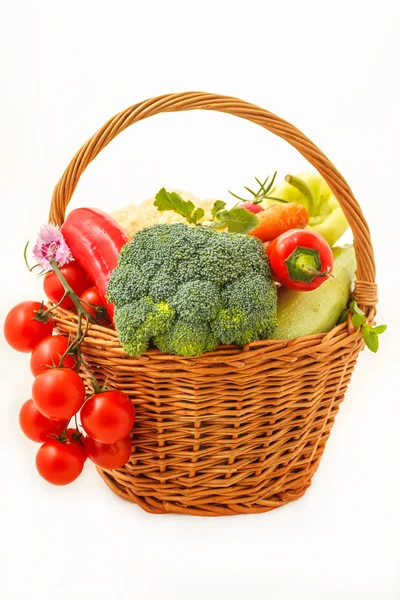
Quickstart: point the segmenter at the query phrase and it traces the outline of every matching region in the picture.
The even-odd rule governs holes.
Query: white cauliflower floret
[[[129,236],[133,237],[135,233],[142,229],[156,224],[183,223],[188,224],[185,218],[171,211],[160,212],[154,205],[155,197],[144,199],[139,205],[129,205],[110,214],[125,228]],[[169,192],[177,192],[185,200],[191,200],[195,206],[203,208],[205,212],[205,216],[202,222],[206,225],[212,223],[212,218],[211,209],[216,199],[203,199],[195,197],[189,192],[176,189],[168,189]]]

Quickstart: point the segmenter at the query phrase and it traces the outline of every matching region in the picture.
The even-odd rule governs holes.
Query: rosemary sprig
[[[231,195],[242,202],[251,202],[255,204],[260,204],[263,200],[269,199],[282,202],[286,202],[287,201],[275,197],[271,195],[276,178],[277,174],[276,170],[270,180],[269,174],[263,182],[255,176],[255,179],[259,187],[258,191],[255,191],[248,187],[244,185],[244,189],[249,192],[253,197],[249,199],[236,194],[229,190],[228,191]]]

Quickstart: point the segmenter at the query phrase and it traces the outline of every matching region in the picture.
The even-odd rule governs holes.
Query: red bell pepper
[[[111,319],[113,318],[114,310],[113,304],[106,302],[106,290],[111,273],[117,266],[120,250],[129,240],[128,234],[115,219],[101,210],[92,208],[80,208],[72,211],[67,217],[61,228],[61,230],[75,260],[84,270],[95,285],[103,300]]]

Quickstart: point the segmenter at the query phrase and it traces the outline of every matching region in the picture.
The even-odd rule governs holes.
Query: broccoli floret
[[[275,286],[271,278],[255,274],[246,276],[226,286],[222,293],[223,303],[226,308],[220,310],[212,325],[212,330],[222,343],[244,345],[249,342],[259,339],[267,339],[272,335],[277,325],[277,295]]]
[[[149,296],[155,301],[166,301],[169,299],[173,298],[177,291],[178,285],[176,274],[172,270],[165,266],[158,270],[150,281],[149,288]]]
[[[145,297],[136,302],[125,304],[115,311],[115,324],[120,340],[122,346],[127,353],[132,356],[136,356],[145,352],[149,345],[150,340],[153,336],[161,334],[168,330],[171,326],[174,320],[175,312],[171,306],[164,302],[155,303],[149,298]]]
[[[219,343],[243,345],[251,341],[270,337],[276,326],[276,314],[277,296],[264,247],[258,239],[247,235],[232,233],[219,233],[208,227],[192,227],[182,224],[163,224],[143,229],[121,251],[117,268],[112,273],[107,292],[108,299],[115,304],[115,325],[123,347],[128,354],[136,355],[145,351],[151,342],[164,352],[193,356],[215,349]]]
[[[183,284],[179,287],[177,293],[171,300],[171,304],[182,321],[189,323],[195,324],[200,321],[203,323],[209,323],[216,317],[221,306],[221,295],[218,286],[210,281],[195,280]]]
[[[138,300],[147,294],[149,290],[149,278],[141,272],[141,269],[132,264],[126,264],[120,263],[121,268],[114,269],[111,275],[107,289],[107,300],[122,306],[135,300]]]
[[[196,324],[184,322],[183,320],[177,320],[174,324],[167,332],[154,338],[155,345],[163,352],[176,354],[184,356],[194,356],[202,354],[204,352],[214,350],[218,344],[218,340],[215,335],[211,332],[210,327],[205,323],[200,322]]]

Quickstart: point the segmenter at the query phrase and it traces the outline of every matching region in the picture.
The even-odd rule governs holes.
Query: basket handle
[[[286,121],[260,107],[232,97],[202,92],[182,92],[184,93],[169,94],[149,99],[132,106],[114,116],[97,131],[81,148],[72,159],[54,190],[50,209],[49,220],[59,225],[64,221],[66,209],[81,176],[88,165],[117,135],[136,122],[160,113],[193,110],[212,110],[227,113],[254,122],[280,137],[296,148],[323,177],[339,201],[352,229],[357,260],[357,268],[354,297],[361,306],[374,308],[377,302],[377,287],[375,283],[375,264],[369,229],[359,205],[345,180],[329,160],[303,133]]]

